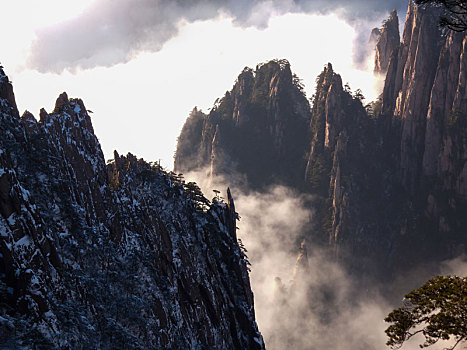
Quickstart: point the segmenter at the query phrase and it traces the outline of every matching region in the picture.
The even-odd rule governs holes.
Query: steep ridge
[[[325,83],[336,79],[326,70],[322,73],[327,79],[319,78],[313,109],[323,111],[321,115],[313,113],[311,150],[308,164],[317,163],[314,177],[307,173],[312,193],[319,194],[322,200],[318,202],[318,217],[322,219],[317,231],[328,232],[331,246],[352,271],[362,270],[364,276],[397,276],[399,272],[409,270],[421,264],[427,274],[436,273],[437,262],[464,253],[467,243],[465,211],[466,207],[465,186],[466,142],[465,125],[465,91],[463,87],[466,83],[462,70],[467,62],[463,52],[466,35],[458,33],[441,33],[437,27],[439,10],[417,7],[410,1],[401,45],[394,49],[390,61],[381,102],[376,102],[368,116],[360,109],[351,110],[350,104],[336,98],[342,95],[342,88],[334,89],[339,83]],[[332,116],[344,110],[353,117],[338,123],[328,123],[327,120],[340,120]],[[327,135],[340,135],[333,144],[326,139]],[[313,125],[319,125],[321,129],[315,129]]]
[[[426,237],[425,241],[438,244],[427,250],[435,255],[440,252],[447,257],[462,253],[466,246],[466,222],[465,218],[466,200],[466,140],[465,67],[467,60],[465,49],[466,34],[452,32],[440,33],[437,24],[439,12],[435,9],[423,9],[410,3],[401,46],[391,59],[383,95],[383,113],[390,118],[390,132],[400,182],[409,195],[409,210],[415,219],[402,225],[401,230],[415,232]]]
[[[375,46],[375,65],[374,72],[380,74],[385,74],[387,71],[390,59],[393,51],[399,46],[400,42],[399,25],[399,21],[396,10],[393,10],[389,18],[385,21],[381,30],[379,33]],[[373,30],[370,37],[370,43],[375,34],[375,30]]]
[[[416,191],[417,182],[421,174],[421,165],[423,157],[424,140],[426,124],[426,118],[431,91],[436,71],[440,49],[439,44],[442,37],[437,25],[439,13],[431,8],[427,9],[416,6],[410,1],[405,28],[400,47],[397,52],[397,60],[394,59],[393,67],[388,70],[383,96],[383,111],[393,115],[393,124],[399,123],[402,132],[400,147],[400,168],[402,182],[413,195]]]
[[[217,102],[207,116],[195,109],[187,120],[179,137],[175,159],[175,172],[185,172],[209,167],[209,176],[222,175],[232,180],[238,173],[245,174],[251,188],[261,188],[273,183],[282,183],[288,185],[295,185],[302,181],[305,164],[303,159],[309,141],[307,129],[310,120],[309,105],[298,78],[291,73],[289,61],[284,60],[274,60],[256,67],[255,71],[246,67],[238,78],[232,90],[226,93],[224,97]]]
[[[371,235],[367,234],[372,228],[381,208],[377,205],[380,201],[379,195],[382,191],[380,169],[383,165],[378,161],[381,149],[375,146],[377,142],[376,131],[378,122],[368,116],[358,95],[353,95],[343,87],[341,77],[333,71],[330,63],[319,76],[313,103],[311,128],[312,138],[306,172],[306,180],[309,185],[309,191],[316,196],[314,206],[320,221],[316,221],[314,230],[328,237],[329,244],[335,251],[336,258],[340,258],[339,250],[344,247],[350,256],[358,256],[357,252],[362,256],[375,258],[381,251],[376,247],[385,241],[376,232]],[[367,201],[371,198],[372,202]]]
[[[0,299],[0,343],[2,347],[40,348],[159,349],[190,348],[213,348],[264,349],[262,337],[257,328],[245,254],[238,244],[235,232],[236,213],[232,197],[229,191],[229,201],[212,203],[203,197],[194,184],[186,184],[174,174],[165,172],[159,165],[147,163],[130,154],[122,157],[116,153],[114,159],[106,165],[89,116],[82,101],[60,95],[52,113],[41,110],[39,123],[28,111],[20,118],[14,102],[13,88],[0,68]]]
[[[296,162],[290,163],[279,162],[246,136],[249,129],[236,128],[237,136],[230,140],[229,146],[221,147],[223,138],[208,137],[209,142],[192,143],[186,158],[176,156],[176,168],[182,172],[193,169],[186,165],[190,156],[203,154],[205,158],[197,166],[205,166],[219,154],[227,155],[222,167],[216,166],[218,174],[225,175],[224,169],[231,167],[249,179],[256,177],[256,181],[250,181],[250,188],[260,189],[262,185],[278,182],[313,195],[314,220],[306,236],[308,241],[322,242],[331,247],[336,258],[351,271],[370,280],[391,281],[402,272],[422,265],[426,275],[419,274],[420,282],[436,271],[439,262],[466,252],[467,242],[465,211],[467,207],[466,196],[466,76],[465,33],[441,32],[438,27],[439,9],[418,7],[410,0],[401,44],[385,46],[382,62],[389,59],[383,94],[379,100],[364,107],[358,92],[352,93],[328,64],[318,78],[311,109],[302,113],[309,124],[308,135],[282,139],[281,145]],[[213,123],[215,112],[206,116],[195,110],[180,134],[179,151],[183,148],[187,139],[202,140],[210,129],[212,135],[221,133],[225,125]],[[257,73],[243,71],[233,90],[224,96],[240,102],[243,110],[253,111],[248,116],[253,119],[271,112],[270,104],[255,105],[256,109],[252,109],[252,100],[243,98],[245,93],[261,76]],[[247,168],[238,166],[239,157],[232,152],[240,143],[252,161]],[[251,139],[258,142],[277,129],[271,118],[267,119],[261,133]],[[396,33],[397,14],[393,11],[383,31],[389,36],[389,31]],[[216,152],[202,153],[211,143]],[[289,172],[288,181],[282,181],[282,174]],[[283,118],[279,131],[289,119]],[[227,118],[235,120],[230,109]],[[308,152],[304,153],[302,148],[304,144]],[[279,112],[285,108],[279,104]],[[262,65],[268,67],[274,63]]]

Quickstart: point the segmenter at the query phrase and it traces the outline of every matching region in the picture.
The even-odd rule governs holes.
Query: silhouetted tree
[[[440,25],[454,31],[458,32],[462,32],[467,30],[467,0],[415,0],[415,3],[419,5],[423,5],[442,6],[444,9],[444,15],[440,19]]]
[[[417,334],[422,334],[425,338],[425,342],[419,346],[422,348],[430,346],[441,340],[454,339],[454,345],[447,349],[452,350],[459,344],[467,340],[467,278],[454,276],[438,276],[428,281],[424,285],[405,296],[404,307],[394,310],[385,318],[386,322],[393,323],[385,330],[389,338],[387,345],[397,349],[401,347],[405,341]]]
[[[360,101],[364,100],[365,98],[363,94],[361,89],[358,89],[354,92],[353,97],[354,99],[358,99]]]

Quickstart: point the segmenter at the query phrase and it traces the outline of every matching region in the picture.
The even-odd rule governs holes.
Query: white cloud
[[[100,140],[107,158],[112,157],[113,148],[124,154],[129,151],[148,160],[162,159],[164,165],[171,168],[176,139],[188,113],[195,105],[205,110],[211,107],[214,101],[232,87],[237,76],[245,66],[255,67],[258,63],[277,58],[288,58],[294,71],[303,79],[309,97],[313,94],[315,79],[327,62],[332,62],[336,71],[342,75],[344,83],[349,80],[353,89],[361,88],[368,99],[374,98],[372,73],[353,69],[352,55],[356,33],[354,29],[335,15],[324,16],[296,14],[271,17],[267,29],[243,28],[233,25],[231,18],[223,16],[213,20],[190,23],[180,23],[179,35],[166,43],[161,51],[154,53],[141,53],[128,63],[82,71],[64,72],[59,75],[19,69],[14,60],[4,64],[5,68],[13,81],[19,109],[27,109],[37,116],[40,108],[45,105],[50,112],[59,93],[66,90],[69,96],[82,98],[86,106],[94,112],[92,118],[96,133]]]

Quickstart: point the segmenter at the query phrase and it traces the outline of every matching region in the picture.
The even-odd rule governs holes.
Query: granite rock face
[[[374,72],[378,74],[385,74],[387,71],[390,59],[393,51],[399,46],[400,42],[399,25],[399,21],[398,16],[395,9],[390,15],[390,17],[385,21],[381,30],[379,33],[375,46],[375,65]],[[375,33],[373,29],[370,39],[374,37]]]
[[[228,203],[211,203],[172,173],[167,173],[156,164],[150,164],[130,154],[122,157],[116,153],[114,159],[106,164],[89,116],[82,101],[61,94],[52,113],[42,110],[39,122],[28,111],[20,118],[12,99],[12,89],[4,73],[0,70],[0,299],[0,343],[2,348],[54,348],[145,349],[208,348],[263,349],[264,345],[255,321],[253,300],[244,251],[239,247],[235,233],[236,212],[230,191]]]
[[[467,82],[465,74],[467,59],[465,54],[466,34],[453,32],[440,33],[437,24],[439,14],[436,9],[422,9],[410,3],[401,46],[393,55],[387,75],[383,96],[383,113],[391,119],[391,131],[394,148],[394,156],[399,173],[398,178],[405,191],[410,194],[412,206],[417,206],[418,218],[413,224],[402,228],[402,232],[414,224],[420,232],[422,228],[442,242],[439,249],[449,256],[462,252],[465,248],[466,222],[462,213],[466,208],[466,117],[465,86]]]
[[[216,158],[220,143],[212,137],[228,125],[216,116],[220,106],[226,106],[226,100],[231,98],[236,109],[220,109],[237,133],[222,150],[228,156],[222,166],[216,165],[219,174],[226,174],[222,169],[235,168],[235,172],[257,181],[250,181],[250,188],[257,190],[263,184],[284,184],[313,195],[314,218],[307,234],[307,240],[322,242],[331,247],[337,260],[344,261],[346,267],[363,275],[389,280],[402,271],[421,265],[434,274],[440,260],[452,258],[464,252],[467,246],[466,149],[466,33],[440,32],[438,25],[439,9],[418,7],[410,0],[402,40],[398,42],[398,16],[394,11],[380,33],[377,60],[380,73],[387,69],[383,93],[379,99],[364,107],[357,91],[352,93],[329,63],[318,77],[316,90],[309,110],[305,103],[288,105],[304,117],[295,119],[308,121],[307,136],[297,132],[295,137],[284,137],[288,118],[280,98],[275,102],[274,96],[294,95],[294,84],[276,85],[276,79],[268,79],[270,89],[262,89],[265,102],[254,105],[245,96],[259,96],[255,88],[261,84],[261,68],[255,72],[246,69],[240,76],[234,88],[208,116],[190,117],[180,137],[179,146],[181,150],[190,131],[197,135],[189,152],[181,152],[175,165],[182,171],[188,168],[190,159],[204,159],[196,165],[211,164],[211,154]],[[241,128],[248,120],[263,120],[268,121],[251,136],[251,128]],[[262,149],[261,144],[278,155],[285,151],[294,162],[279,161]],[[241,168],[242,158],[230,151],[242,147],[251,162]],[[280,77],[290,77],[285,71]],[[208,135],[207,142],[199,141]],[[196,133],[189,123],[196,125]],[[273,67],[272,62],[262,66]]]
[[[394,124],[399,124],[401,131],[400,170],[403,183],[412,194],[416,191],[417,182],[421,174],[428,107],[430,99],[430,94],[438,65],[441,35],[437,23],[439,16],[438,10],[419,8],[410,1],[405,26],[401,44],[398,50],[398,58],[393,60],[396,67],[388,69],[385,90],[383,97],[383,110],[394,114]]]
[[[389,63],[380,109],[367,116],[349,108],[349,103],[338,102],[329,84],[319,84],[313,108],[323,111],[322,116],[313,114],[312,122],[322,127],[314,130],[310,162],[319,163],[315,168],[325,174],[314,192],[327,200],[318,202],[332,214],[322,213],[321,229],[329,235],[331,244],[338,258],[344,250],[350,257],[348,266],[355,266],[354,262],[362,258],[376,269],[372,273],[392,275],[420,264],[433,265],[426,270],[436,272],[436,262],[465,252],[467,238],[465,213],[467,201],[465,196],[466,134],[465,85],[467,81],[463,71],[467,62],[464,52],[466,33],[441,33],[438,28],[439,10],[417,7],[410,1],[401,44],[393,50]],[[341,123],[332,123],[329,132],[327,119],[340,110],[357,117]],[[328,135],[339,135],[334,144],[326,139]],[[321,148],[313,141],[323,139]],[[329,185],[324,184],[329,173]],[[333,106],[329,114],[328,105]],[[328,146],[330,153],[326,156]]]
[[[303,179],[303,173],[305,166],[304,158],[309,138],[307,130],[310,118],[309,104],[303,93],[299,79],[292,74],[289,63],[285,60],[276,60],[257,66],[255,71],[246,67],[238,78],[232,90],[226,93],[224,97],[217,102],[208,115],[196,110],[191,113],[180,134],[175,159],[175,172],[185,172],[206,168],[209,176],[222,175],[232,180],[238,173],[246,174],[248,183],[253,187],[260,188],[272,183],[282,183],[291,185]]]

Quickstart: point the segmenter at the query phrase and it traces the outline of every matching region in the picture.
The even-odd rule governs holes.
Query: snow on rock
[[[228,203],[213,204],[184,184],[183,180],[165,171],[157,164],[149,164],[133,155],[121,156],[116,153],[113,161],[106,165],[100,145],[94,133],[90,118],[81,99],[71,99],[64,93],[58,98],[52,114],[41,109],[40,120],[36,124],[26,112],[21,119],[8,96],[0,94],[0,210],[0,292],[5,300],[0,307],[0,347],[6,348],[169,349],[263,349],[264,345],[255,321],[253,299],[244,255],[237,243],[234,230],[236,215],[231,194]],[[0,75],[0,84],[7,84]]]

